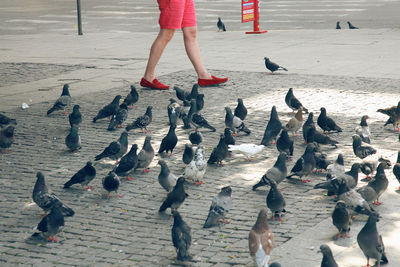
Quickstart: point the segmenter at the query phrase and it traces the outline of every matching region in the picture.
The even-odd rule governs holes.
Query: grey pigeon
[[[242,120],[244,120],[246,117],[248,112],[246,107],[244,105],[242,98],[238,98],[237,101],[238,103],[234,111],[234,115]]]
[[[267,206],[271,211],[273,215],[272,216],[272,220],[274,220],[276,216],[278,216],[280,222],[282,220],[281,218],[281,214],[282,212],[286,212],[285,207],[286,203],[284,198],[281,192],[278,190],[277,185],[274,180],[270,179],[269,178],[265,176],[265,179],[270,186],[270,190],[267,196],[266,200]]]
[[[274,182],[278,184],[282,181],[283,181],[287,174],[287,170],[286,161],[287,155],[285,152],[281,152],[272,168],[268,169],[266,173],[265,173],[257,184],[253,186],[252,190],[256,190],[258,187],[263,186],[268,184],[267,180],[264,178],[267,177],[270,179],[276,181]]]
[[[336,178],[339,180],[344,180],[349,188],[352,189],[356,187],[358,183],[358,175],[360,168],[360,164],[358,163],[354,163],[351,168],[351,170],[346,172],[343,174],[337,176]]]
[[[224,131],[224,139],[226,144],[229,145],[235,145],[235,141],[236,143],[234,136],[233,138],[232,131],[229,129],[231,128],[225,128]]]
[[[370,204],[371,204],[376,201],[377,201],[378,196],[376,191],[368,184],[361,187],[356,189],[356,190],[363,198],[365,200]]]
[[[275,71],[280,70],[288,71],[287,69],[271,61],[269,61],[271,60],[267,57],[264,58],[265,61],[265,65],[267,69],[271,71],[271,73],[272,75]]]
[[[357,236],[357,241],[360,248],[363,252],[367,259],[367,266],[369,266],[369,259],[376,259],[376,266],[380,267],[380,264],[385,264],[389,262],[386,256],[382,236],[378,233],[376,224],[379,220],[379,216],[376,214],[370,214],[368,220],[364,226],[360,231]]]
[[[370,137],[371,135],[367,121],[368,117],[369,119],[368,115],[363,115],[365,116],[362,116],[360,124],[356,129],[356,134],[360,136],[363,142],[370,144],[371,142]]]
[[[188,100],[188,97],[190,94],[191,93],[182,89],[177,86],[173,86],[175,87],[173,89],[175,90],[177,98],[182,101]]]
[[[372,187],[375,191],[377,195],[377,199],[374,203],[375,205],[379,205],[383,203],[379,201],[379,197],[387,190],[389,182],[386,176],[385,172],[385,168],[389,167],[386,162],[381,162],[378,166],[374,179],[367,184]]]
[[[350,21],[347,21],[347,23],[349,27],[349,29],[359,29],[359,28],[353,25],[352,25]]]
[[[285,102],[289,108],[290,108],[294,111],[298,110],[301,106],[306,113],[308,113],[308,109],[306,109],[298,99],[294,96],[293,92],[293,88],[289,88],[289,89],[285,97]]]
[[[379,158],[377,161],[375,156],[374,158],[373,156],[371,157],[366,157],[360,164],[360,170],[367,176],[363,179],[365,180],[369,180],[372,179],[372,176],[376,169],[379,162],[385,162],[387,165],[387,167],[391,167],[391,163],[390,160],[380,157]]]
[[[348,233],[350,230],[351,219],[350,214],[346,207],[346,203],[344,201],[340,200],[336,203],[336,204],[333,212],[331,216],[333,225],[339,230],[338,235],[339,239],[343,234],[343,236],[348,237]]]
[[[133,144],[129,152],[123,156],[119,162],[118,166],[114,167],[114,172],[119,176],[126,176],[127,180],[131,181],[133,180],[129,175],[130,172],[134,170],[137,166],[138,162],[137,150],[138,148],[137,144]]]
[[[81,150],[81,140],[80,136],[78,132],[78,126],[75,125],[70,128],[70,133],[66,136],[65,141],[65,143],[68,149],[72,152],[77,152],[80,148]]]
[[[193,159],[185,168],[183,176],[186,179],[194,182],[195,185],[200,185],[204,183],[200,180],[203,178],[206,171],[207,165],[204,154],[204,149],[202,146],[198,146],[194,151],[194,155]]]
[[[236,134],[242,131],[247,134],[250,134],[251,132],[245,125],[243,121],[238,117],[234,116],[230,108],[229,107],[225,107],[226,114],[225,119],[225,123],[226,127],[230,128],[234,134]]]
[[[171,231],[173,244],[176,250],[177,254],[177,259],[180,261],[190,261],[192,258],[189,253],[189,249],[191,245],[191,229],[183,220],[181,216],[178,211],[173,211],[174,221],[173,226]]]
[[[165,152],[166,153],[168,154],[170,152],[169,156],[170,155],[172,155],[174,149],[178,141],[178,139],[176,133],[175,134],[176,125],[171,125],[167,134],[162,140],[158,153],[160,154]]]
[[[171,208],[171,211],[176,211],[184,201],[188,195],[185,191],[184,187],[185,179],[184,177],[179,177],[172,191],[168,193],[167,197],[160,207],[158,212],[164,212],[167,208]]]
[[[82,113],[81,115],[79,108],[81,107],[78,105],[74,105],[73,110],[71,114],[69,114],[69,122],[71,127],[75,125],[78,126],[82,121]]]
[[[109,158],[114,160],[118,160],[120,158],[126,153],[128,144],[128,134],[126,131],[122,132],[118,141],[114,141],[109,144],[109,146],[104,149],[102,153],[101,153],[95,157],[95,161],[97,161],[104,158]]]
[[[191,121],[196,127],[196,129],[201,128],[205,128],[209,129],[213,132],[217,131],[216,130],[213,126],[209,124],[209,122],[205,119],[203,115],[196,113],[192,115]]]
[[[335,195],[335,197],[338,193],[339,185],[338,179],[334,177],[333,178],[331,173],[327,173],[326,177],[326,181],[319,183],[318,183],[312,188],[317,189],[326,189],[327,191],[327,196],[331,196]]]
[[[306,149],[304,153],[296,162],[290,173],[286,178],[292,178],[293,176],[297,176],[300,178],[301,182],[305,183],[310,182],[310,179],[304,179],[301,177],[311,174],[315,167],[316,167],[316,163],[314,153],[315,148],[313,144],[307,144],[307,145]]]
[[[187,100],[195,99],[196,100],[199,93],[198,94],[198,89],[199,87],[197,83],[193,84],[190,94],[187,96]]]
[[[139,99],[139,95],[135,86],[131,85],[130,86],[130,91],[126,97],[125,98],[123,102],[123,104],[124,104],[129,107],[133,107],[133,106]]]
[[[3,128],[0,128],[0,152],[1,154],[11,152],[11,150],[9,149],[14,141],[14,137],[15,127],[14,125],[9,125]]]
[[[226,222],[225,218],[227,213],[228,213],[232,206],[232,200],[231,198],[232,190],[230,186],[227,186],[222,188],[220,192],[216,195],[212,201],[212,203],[209,210],[208,216],[203,226],[203,228],[210,228],[218,225],[222,222],[226,223]]]
[[[118,194],[118,190],[120,185],[120,180],[118,176],[112,171],[111,171],[103,178],[102,182],[103,188],[109,193],[105,196],[110,197],[110,193],[114,191],[115,192],[116,192],[118,197],[122,197],[120,196],[122,195]]]
[[[289,158],[293,156],[293,152],[294,146],[293,147],[294,142],[292,138],[290,136],[289,138],[288,132],[284,129],[283,129],[278,139],[277,140],[276,146],[278,151],[281,152],[285,152]]]
[[[62,212],[64,216],[73,216],[75,212],[70,208],[63,203],[58,197],[47,188],[44,175],[40,172],[36,174],[37,178],[33,191],[32,196],[33,201],[41,208],[43,209],[45,213],[46,213],[56,206],[60,207]]]
[[[196,130],[191,132],[190,132],[189,136],[189,140],[192,144],[193,145],[198,145],[202,142],[203,138],[203,137],[200,131]]]
[[[177,125],[178,119],[181,115],[181,111],[182,109],[179,103],[177,103],[175,99],[171,98],[170,99],[170,103],[167,107],[168,116],[169,120],[169,125]]]
[[[313,121],[313,112],[310,112],[306,121],[303,125],[302,128],[302,132],[305,143],[307,143],[307,137],[309,129],[311,129],[311,127],[315,127],[315,125]]]
[[[147,127],[152,121],[152,106],[148,106],[146,110],[145,114],[139,117],[133,122],[130,124],[126,126],[126,130],[128,131],[139,128],[143,131],[144,128],[147,133]]]
[[[182,161],[186,164],[189,164],[192,160],[194,156],[194,152],[192,146],[189,144],[185,144],[185,147],[184,152],[182,157]]]
[[[223,134],[222,135],[221,133],[220,138],[218,145],[213,149],[209,159],[207,163],[210,164],[215,164],[221,166],[222,166],[222,159],[223,161],[226,157],[228,152],[228,147],[226,143],[225,142],[225,138]]]
[[[112,131],[116,129],[117,128],[122,128],[122,124],[124,123],[128,116],[128,106],[124,103],[122,103],[116,113],[117,114],[112,115],[112,117],[107,129],[107,130]]]
[[[333,257],[332,251],[328,245],[323,244],[323,245],[320,246],[320,251],[323,255],[322,261],[321,263],[321,267],[338,267],[338,265]]]
[[[4,127],[5,126],[10,124],[17,125],[16,119],[9,118],[9,117],[1,113],[0,114],[0,128]]]
[[[115,114],[118,111],[119,107],[119,102],[122,97],[121,95],[118,95],[114,97],[113,101],[99,110],[97,115],[93,118],[93,120],[94,124],[97,120],[105,118],[110,117]]]
[[[60,110],[64,110],[64,114],[66,114],[65,109],[66,107],[70,105],[71,101],[71,97],[69,91],[69,86],[68,84],[64,84],[61,95],[56,101],[52,107],[47,111],[47,115],[50,115],[52,112]]]
[[[394,130],[396,132],[400,130],[400,101],[399,101],[397,106],[393,106],[388,108],[382,109],[378,109],[377,112],[379,112],[389,116],[388,120],[385,122],[384,126],[388,125],[389,124],[393,124]]]
[[[338,141],[335,140],[326,135],[325,135],[318,131],[317,130],[313,124],[308,130],[306,138],[306,142],[307,144],[312,143],[314,142],[318,144],[329,145],[336,147],[337,147]]]
[[[325,132],[331,132],[335,131],[336,132],[342,132],[342,130],[336,123],[333,119],[327,116],[326,109],[323,107],[321,107],[320,110],[321,112],[317,120],[317,123],[320,128]]]
[[[272,140],[276,140],[276,138],[280,132],[282,128],[282,125],[279,119],[277,111],[275,106],[273,106],[271,110],[270,119],[266,127],[263,138],[261,142],[262,145],[268,146]]]
[[[204,94],[198,94],[196,98],[196,107],[198,112],[202,110],[204,107]]]
[[[336,23],[336,29],[341,29],[340,23],[338,20]]]
[[[82,187],[88,186],[83,190],[94,189],[93,187],[87,185],[95,178],[96,174],[96,170],[93,166],[91,161],[87,162],[85,166],[72,176],[69,181],[68,181],[64,184],[64,188],[68,188],[75,184],[76,184],[80,183]]]
[[[393,167],[393,173],[400,184],[400,151],[398,151],[398,154],[396,163]],[[399,188],[400,190],[400,187]]]
[[[371,146],[366,144],[362,144],[362,142],[361,137],[357,135],[353,135],[352,138],[353,138],[353,142],[352,147],[353,145],[353,151],[356,156],[362,159],[366,158],[367,156],[375,154],[378,151]]]
[[[330,174],[334,177],[336,177],[342,174],[344,174],[345,171],[343,154],[339,153],[336,160],[327,168]]]
[[[59,241],[53,237],[60,231],[60,230],[64,225],[64,217],[61,210],[59,206],[55,206],[51,208],[51,212],[44,217],[42,219],[39,223],[36,229],[41,232],[36,232],[31,236],[35,237],[40,235],[44,237],[49,241],[57,242]]]
[[[171,192],[171,191],[174,187],[176,185],[177,177],[169,170],[168,166],[164,160],[159,160],[158,163],[161,167],[160,172],[158,178],[158,180],[160,184],[167,192]]]
[[[154,157],[155,152],[151,144],[151,136],[146,136],[146,137],[142,148],[138,155],[138,163],[136,169],[144,169],[143,172],[147,173],[151,170],[148,168]]]
[[[327,159],[327,154],[326,154],[322,152],[317,151],[314,153],[314,157],[316,162],[316,170],[321,172],[327,170],[328,166],[333,163],[331,161]]]
[[[220,17],[218,17],[217,28],[218,26],[218,31],[226,31],[226,29],[225,25],[222,21]]]

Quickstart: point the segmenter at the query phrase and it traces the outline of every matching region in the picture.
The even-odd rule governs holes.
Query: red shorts
[[[195,6],[193,0],[157,0],[158,2],[160,12],[159,23],[161,29],[180,29],[184,27],[189,27],[196,26],[196,21]]]

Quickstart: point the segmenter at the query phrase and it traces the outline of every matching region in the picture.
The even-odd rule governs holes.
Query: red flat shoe
[[[140,82],[140,85],[143,87],[145,87],[153,89],[164,90],[169,89],[169,86],[165,85],[160,82],[155,78],[152,82],[147,81],[146,79],[142,78]]]
[[[220,84],[225,82],[228,81],[228,78],[219,78],[215,76],[211,75],[212,79],[198,79],[198,85],[201,86],[211,86]]]

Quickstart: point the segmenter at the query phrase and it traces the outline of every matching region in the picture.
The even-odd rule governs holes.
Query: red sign
[[[253,0],[242,0],[242,23],[248,22],[250,21],[254,21],[255,17],[255,1]]]

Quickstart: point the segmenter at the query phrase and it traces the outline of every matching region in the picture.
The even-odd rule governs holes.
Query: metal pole
[[[78,24],[78,35],[83,35],[82,30],[81,12],[81,4],[80,2],[82,1],[78,0],[77,1],[77,8]]]

